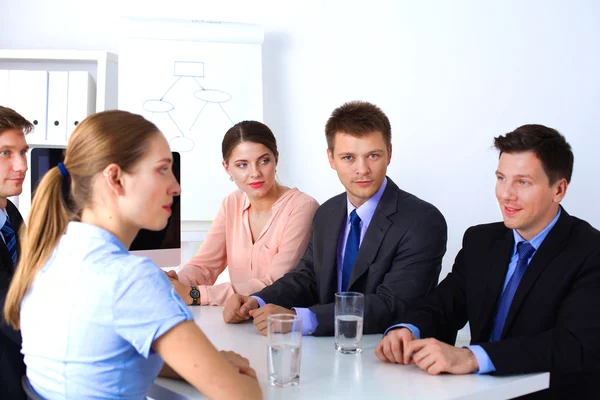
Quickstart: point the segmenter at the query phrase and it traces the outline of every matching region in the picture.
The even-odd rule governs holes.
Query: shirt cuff
[[[256,299],[259,304],[259,307],[263,307],[266,304],[264,300],[261,298],[257,296],[249,296],[251,297],[255,299]]]
[[[209,305],[209,296],[207,288],[205,285],[200,285],[202,286],[197,286],[198,291],[199,289],[200,294],[199,305]]]
[[[478,374],[485,374],[493,372],[496,370],[494,365],[487,353],[481,346],[477,345],[465,346],[472,351],[475,356],[477,360],[479,365],[479,370],[475,372]]]
[[[390,327],[384,332],[384,337],[390,331],[394,329],[403,327],[409,329],[416,339],[420,339],[420,329],[412,324],[400,323],[401,324],[397,324]]]
[[[307,308],[292,308],[296,313],[296,315],[300,316],[302,321],[302,332],[303,336],[313,335],[318,325],[318,321],[315,313],[311,311]]]

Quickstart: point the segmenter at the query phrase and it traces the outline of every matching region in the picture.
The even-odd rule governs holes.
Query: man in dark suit
[[[416,363],[418,367],[432,374],[446,372],[456,374],[477,373],[514,374],[550,371],[550,390],[529,395],[534,398],[600,398],[600,388],[596,381],[600,371],[600,233],[586,222],[570,215],[559,205],[566,193],[573,169],[573,155],[569,144],[556,130],[539,125],[526,125],[495,139],[495,147],[500,151],[496,188],[496,194],[505,222],[470,227],[464,235],[463,248],[458,254],[452,271],[431,294],[398,317],[397,322],[377,346],[376,355],[382,360],[401,364]],[[472,346],[457,348],[436,340],[463,327],[469,321]]]
[[[303,317],[303,334],[334,335],[334,294],[340,291],[355,291],[365,294],[364,317],[364,333],[382,333],[396,315],[402,315],[408,303],[427,294],[437,285],[443,256],[446,250],[447,228],[444,218],[435,207],[400,189],[385,174],[391,158],[391,127],[388,119],[378,107],[366,102],[350,102],[334,110],[326,126],[329,162],[347,191],[324,203],[317,211],[313,220],[312,235],[306,252],[293,271],[251,297],[235,294],[227,301],[224,311],[225,322],[239,322],[252,316],[258,330],[266,335],[266,318],[273,313],[295,313]]]
[[[19,195],[22,191],[22,184],[25,178],[27,167],[26,155],[28,148],[24,135],[33,129],[33,125],[12,109],[0,106],[0,225],[1,229],[0,252],[0,311],[4,308],[5,299],[18,259],[18,232],[23,222],[21,215],[15,206],[9,201],[7,197]],[[21,378],[25,373],[25,367],[21,350],[21,334],[5,323],[2,317],[0,321],[0,399],[25,399],[25,394],[21,386]]]

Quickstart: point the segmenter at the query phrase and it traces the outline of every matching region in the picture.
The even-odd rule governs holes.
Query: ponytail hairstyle
[[[69,139],[64,160],[62,174],[58,167],[54,167],[46,173],[36,189],[31,207],[27,226],[20,230],[20,248],[19,263],[9,289],[4,306],[5,321],[16,329],[20,328],[20,312],[21,302],[29,290],[35,278],[53,252],[65,231],[70,220],[80,221],[83,208],[93,206],[93,181],[109,164],[116,163],[124,172],[130,172],[138,161],[148,152],[151,138],[160,133],[156,126],[139,115],[117,110],[110,110],[90,115],[78,125]],[[68,200],[64,198],[62,188],[66,184],[69,188]]]

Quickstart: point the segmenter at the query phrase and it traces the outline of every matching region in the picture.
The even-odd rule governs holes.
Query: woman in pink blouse
[[[177,274],[168,272],[176,291],[187,304],[221,305],[234,293],[249,295],[269,285],[294,268],[306,249],[311,232],[312,220],[318,206],[317,201],[295,188],[289,188],[278,183],[276,179],[276,169],[278,154],[275,137],[267,125],[254,121],[244,121],[235,125],[226,133],[222,143],[223,167],[239,188],[224,199],[210,230],[198,252]],[[230,283],[213,284],[226,267],[229,267]]]

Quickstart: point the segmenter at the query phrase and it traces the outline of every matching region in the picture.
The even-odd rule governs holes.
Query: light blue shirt
[[[2,228],[8,218],[8,214],[7,213],[6,208],[4,209],[2,209],[0,213],[0,228]],[[6,242],[3,234],[0,234],[0,237],[5,244],[6,244]]]
[[[144,399],[163,364],[162,359],[152,349],[152,343],[175,325],[193,318],[187,307],[175,292],[166,275],[148,259],[132,255],[114,235],[96,226],[70,221],[68,228],[48,261],[37,275],[21,306],[22,351],[27,369],[27,376],[34,389],[44,398],[109,399]]]
[[[478,374],[484,374],[492,372],[496,370],[494,365],[486,351],[479,345],[465,346],[472,351],[478,362],[479,367]],[[518,257],[517,248],[518,244],[525,241],[516,230],[513,230],[514,242],[513,251],[503,286],[503,290],[505,289],[508,282],[514,273],[518,262]],[[537,235],[528,242],[534,247],[534,252],[526,263],[529,264],[529,263],[537,251],[548,234],[558,221],[561,213],[560,207],[558,212],[554,219]],[[392,329],[399,327],[405,327],[409,329],[418,340],[420,337],[420,332],[419,328],[411,324],[397,324],[387,329],[384,335],[386,334]]]
[[[355,209],[361,221],[360,224],[361,229],[359,246],[360,246],[380,200],[384,192],[387,185],[387,178],[385,178],[381,186],[377,192],[357,209],[347,197],[347,220],[345,225],[343,234],[338,238],[337,255],[337,292],[341,291],[342,277],[342,271],[346,244],[350,229],[350,213]],[[318,321],[315,313],[306,308],[293,307],[297,315],[301,317],[302,321],[302,327],[303,335],[312,335],[318,326]],[[257,299],[260,307],[265,305],[264,300],[257,296],[251,296]]]

